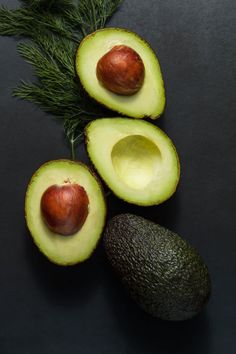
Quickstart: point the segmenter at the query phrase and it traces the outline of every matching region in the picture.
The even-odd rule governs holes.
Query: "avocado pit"
[[[88,196],[84,188],[78,184],[66,181],[65,184],[59,185],[55,184],[47,188],[43,194],[41,200],[41,213],[44,221],[47,226],[52,232],[60,234],[65,236],[74,234],[81,229],[88,215],[89,209],[89,201]]]
[[[145,73],[145,69],[144,64],[140,56],[136,51],[129,47],[124,45],[116,45],[98,61],[96,71],[98,79],[103,86],[107,89],[117,94],[124,95],[132,95],[139,91],[143,84],[144,80]]]

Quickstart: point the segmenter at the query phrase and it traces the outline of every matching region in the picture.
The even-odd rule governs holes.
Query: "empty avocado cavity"
[[[161,155],[160,151],[156,145],[152,141],[141,135],[131,135],[122,139],[115,144],[112,150],[111,155],[112,163],[117,176],[128,186],[135,189],[142,189],[146,187],[155,177],[155,176],[161,168]]]
[[[95,120],[88,125],[86,129],[87,143],[87,149],[89,156],[100,175],[112,191],[120,198],[134,204],[147,206],[159,204],[166,200],[175,192],[179,179],[180,169],[178,156],[175,147],[169,138],[163,131],[152,124],[145,121],[126,118],[104,118]]]

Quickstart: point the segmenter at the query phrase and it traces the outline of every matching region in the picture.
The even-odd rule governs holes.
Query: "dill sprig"
[[[75,149],[82,135],[84,127],[88,121],[101,116],[108,116],[109,112],[90,99],[83,89],[76,75],[74,62],[76,50],[80,42],[87,34],[104,27],[106,23],[123,0],[82,0],[78,1],[68,0],[21,0],[21,7],[11,10],[4,6],[0,6],[0,35],[21,37],[29,39],[18,44],[18,52],[25,60],[33,66],[37,81],[33,83],[22,80],[21,84],[13,90],[13,95],[32,102],[40,106],[43,110],[60,118],[63,122],[65,133],[71,145],[72,158],[75,158]]]

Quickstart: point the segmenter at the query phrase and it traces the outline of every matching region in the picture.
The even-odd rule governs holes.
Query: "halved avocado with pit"
[[[35,243],[45,256],[54,263],[61,265],[72,265],[83,261],[90,257],[98,242],[102,233],[105,222],[106,212],[106,205],[102,188],[98,180],[85,164],[68,160],[54,160],[46,163],[39,168],[32,177],[27,189],[25,201],[25,213],[27,225]],[[87,217],[78,231],[70,235],[63,235],[57,232],[52,231],[45,222],[42,213],[42,198],[48,190],[67,186],[71,184],[73,186],[78,185],[80,189],[87,195],[88,201],[88,210]]]
[[[168,199],[175,191],[179,181],[180,173],[180,166],[177,152],[170,138],[160,129],[151,123],[146,121],[127,118],[104,118],[92,121],[86,128],[87,150],[91,160],[101,177],[112,191],[120,198],[130,203],[145,206],[157,205]]]
[[[164,109],[165,103],[165,91],[160,66],[157,58],[154,52],[146,41],[141,38],[135,33],[124,29],[116,28],[106,28],[95,32],[87,36],[81,43],[78,49],[76,57],[76,67],[77,73],[83,86],[90,96],[105,106],[126,116],[137,118],[149,117],[155,119],[161,115]],[[97,76],[97,66],[100,59],[114,49],[123,46],[133,49],[141,59],[144,65],[145,71],[144,81],[140,89],[135,94],[129,95],[120,95],[109,90],[100,82]],[[122,61],[122,68],[124,63]]]

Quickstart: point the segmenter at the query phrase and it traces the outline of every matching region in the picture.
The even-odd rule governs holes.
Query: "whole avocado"
[[[122,214],[112,218],[109,222],[105,231],[104,240],[106,253],[109,261],[134,300],[147,312],[160,319],[177,321],[184,320],[191,318],[199,313],[207,302],[210,296],[211,290],[211,282],[209,273],[207,267],[202,259],[195,249],[179,236],[173,232],[141,217],[129,214]]]

